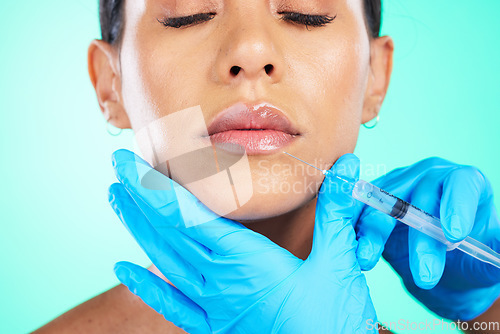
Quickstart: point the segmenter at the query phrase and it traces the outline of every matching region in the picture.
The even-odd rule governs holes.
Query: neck
[[[316,197],[301,207],[282,215],[266,219],[253,221],[239,221],[248,228],[265,236],[278,245],[286,249],[299,258],[305,260],[311,251],[315,217]]]

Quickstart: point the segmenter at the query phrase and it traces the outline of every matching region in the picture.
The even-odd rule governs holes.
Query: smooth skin
[[[256,102],[267,101],[281,108],[300,131],[300,137],[286,150],[324,168],[330,167],[340,156],[354,151],[360,125],[376,117],[386,94],[392,69],[393,41],[387,36],[371,40],[368,35],[361,1],[250,1],[246,0],[216,1],[212,4],[207,1],[137,0],[126,2],[123,40],[120,46],[113,46],[99,40],[92,41],[88,51],[89,73],[104,117],[117,127],[138,130],[148,123],[189,107],[200,105],[207,124],[224,108],[239,101]],[[262,188],[255,189],[253,198],[245,207],[232,213],[229,218],[237,220],[254,231],[264,235],[299,258],[306,259],[311,250],[316,202],[315,194],[321,185],[322,175],[290,175],[283,172],[285,167],[295,163],[283,155],[266,156],[273,165],[284,166],[271,175],[259,165],[260,156],[249,157],[253,182],[256,186],[264,175],[270,182],[312,184],[316,185],[305,192],[280,194],[267,192]],[[68,332],[119,333],[180,333],[184,332],[165,320],[124,287],[119,285],[68,312],[39,330],[39,333]],[[282,20],[279,12],[284,10],[302,13],[336,15],[335,20],[323,27],[307,27]],[[166,17],[186,16],[203,12],[218,13],[212,20],[179,29],[165,27],[158,22]],[[165,133],[159,142],[176,140]],[[231,70],[235,65],[241,70],[236,74]],[[196,136],[195,129],[184,129]],[[203,192],[195,195],[203,201]]]
[[[256,103],[266,101],[282,109],[299,133],[294,143],[286,148],[289,152],[328,169],[342,154],[354,152],[360,125],[376,116],[386,93],[392,68],[393,43],[389,36],[370,41],[364,19],[362,1],[321,1],[311,2],[287,1],[289,7],[278,7],[278,1],[221,1],[201,11],[205,1],[178,2],[174,1],[143,0],[126,2],[124,35],[120,49],[96,40],[89,49],[90,75],[106,119],[117,127],[134,129],[135,134],[151,123],[190,107],[200,106],[207,126],[223,108],[241,101]],[[310,205],[321,184],[323,177],[321,173],[289,173],[289,167],[299,171],[302,165],[280,152],[272,155],[249,157],[254,194],[250,201],[226,217],[250,223],[255,220],[256,228],[283,230],[272,221],[282,221],[285,216],[295,210],[313,215],[315,205]],[[197,124],[187,124],[182,129],[182,137],[175,131],[166,131],[155,136],[152,140],[156,150],[167,150],[185,144],[186,138],[192,138],[192,147],[202,135]],[[283,15],[277,13],[286,10],[305,13],[336,15],[335,20],[323,27],[310,27],[282,20]],[[212,20],[178,29],[164,26],[158,22],[166,17],[190,15],[200,12],[218,12]],[[303,191],[289,191],[269,190],[268,184],[302,185]],[[211,195],[210,191],[197,190],[193,194],[205,203]],[[144,150],[144,158],[155,167],[153,156]],[[173,180],[179,176],[173,171]],[[234,66],[240,69],[235,75]],[[287,216],[286,225],[290,224]]]

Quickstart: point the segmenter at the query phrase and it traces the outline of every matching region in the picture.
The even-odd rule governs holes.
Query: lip
[[[270,154],[285,147],[293,142],[300,133],[280,109],[267,102],[256,104],[239,102],[220,112],[210,124],[207,129],[209,137],[214,144],[220,144],[223,148],[236,147],[243,148],[248,155]]]

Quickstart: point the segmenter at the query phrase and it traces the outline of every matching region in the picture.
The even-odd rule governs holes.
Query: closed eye
[[[286,21],[303,25],[307,26],[319,27],[324,26],[329,23],[333,21],[336,17],[336,15],[333,17],[326,15],[315,15],[305,14],[294,12],[280,12],[277,14],[284,15],[280,20]],[[217,13],[200,13],[192,15],[181,17],[158,19],[157,18],[158,22],[167,27],[179,28],[193,25],[207,21],[212,20]]]
[[[188,26],[203,22],[208,21],[214,18],[215,13],[201,13],[197,14],[191,15],[190,16],[171,18],[166,18],[162,20],[157,20],[162,24],[167,27],[180,28],[184,26]]]
[[[336,15],[333,17],[326,15],[315,15],[305,14],[294,12],[281,12],[277,14],[281,14],[285,15],[280,19],[287,21],[300,24],[307,26],[321,27],[333,21],[336,17]]]

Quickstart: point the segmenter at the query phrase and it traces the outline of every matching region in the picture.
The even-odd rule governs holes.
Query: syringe
[[[448,251],[456,249],[460,250],[479,260],[493,265],[500,269],[500,254],[490,248],[482,243],[470,237],[467,237],[459,243],[452,243],[447,240],[441,227],[440,219],[389,193],[364,180],[360,180],[355,183],[347,180],[337,175],[332,175],[353,186],[352,197],[384,213],[389,215],[403,223],[439,241],[447,246]],[[282,152],[322,172],[325,176],[328,174],[334,174],[330,171],[321,169],[313,165],[286,152]]]

